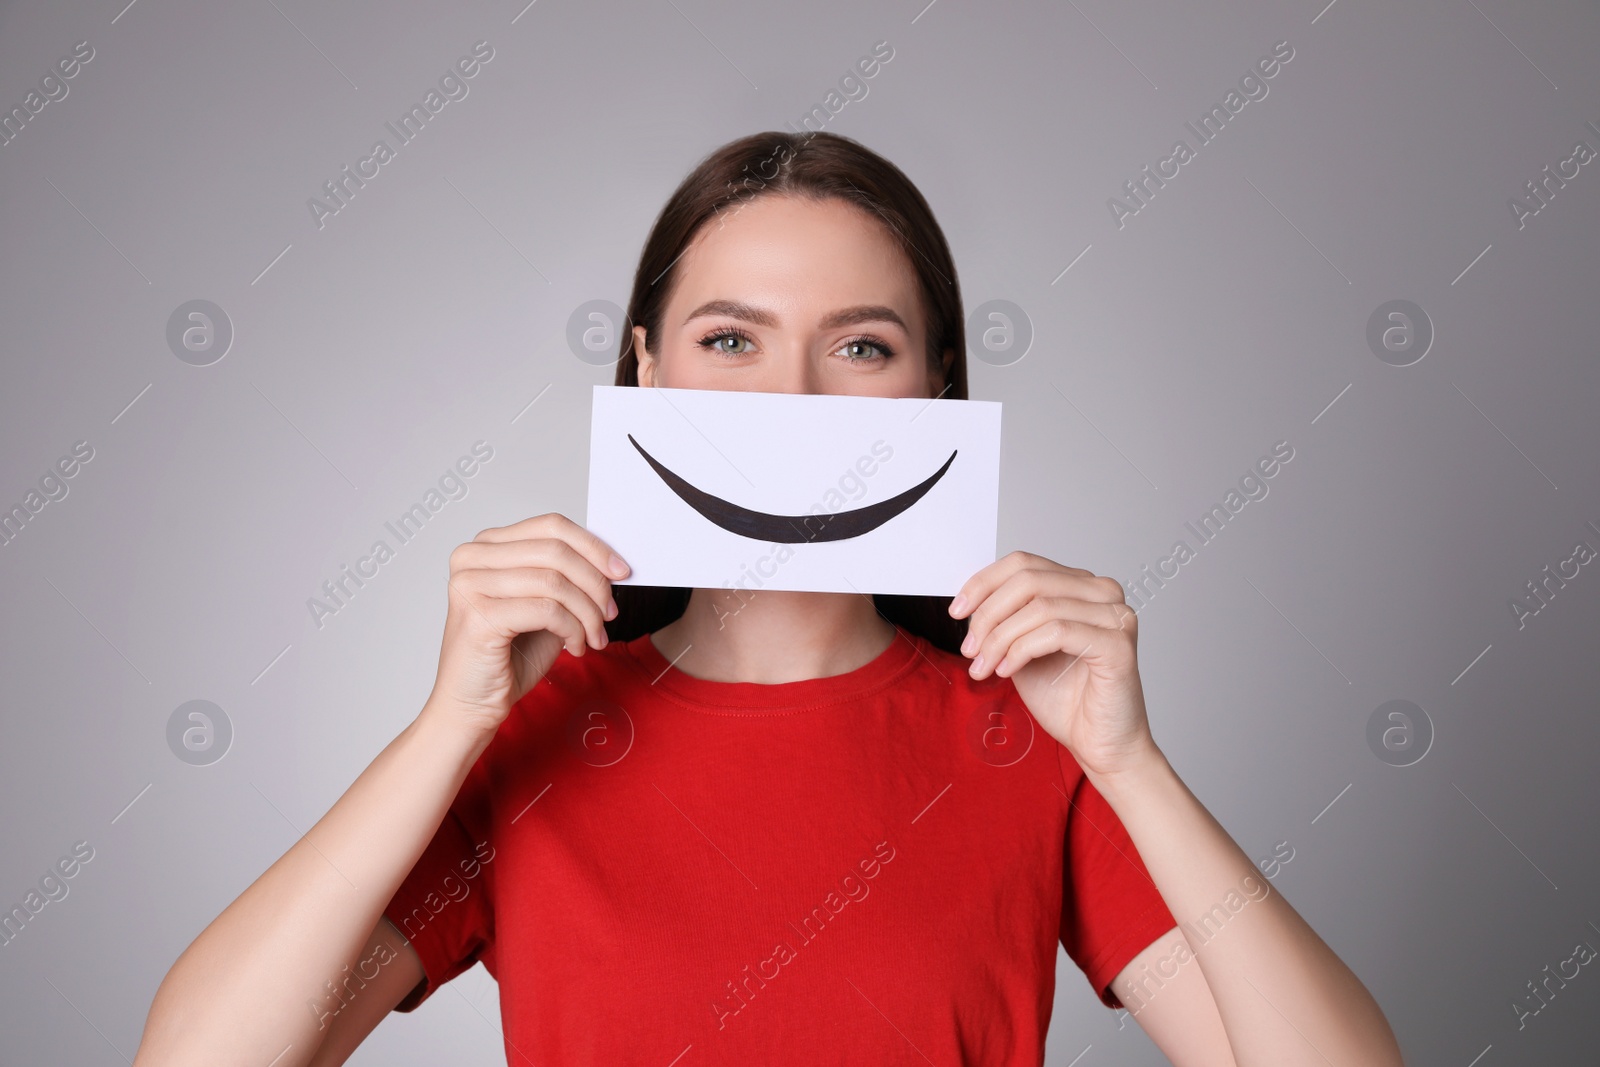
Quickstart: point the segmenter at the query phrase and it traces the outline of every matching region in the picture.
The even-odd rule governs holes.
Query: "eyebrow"
[[[778,323],[776,315],[768,310],[737,301],[715,299],[702,304],[686,318],[685,323],[704,316],[723,315],[766,327],[776,327]],[[858,305],[837,310],[824,317],[818,326],[824,330],[867,322],[890,322],[910,332],[900,315],[891,308],[883,305]]]

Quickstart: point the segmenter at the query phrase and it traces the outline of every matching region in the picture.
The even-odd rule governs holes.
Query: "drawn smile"
[[[698,513],[716,525],[735,534],[764,542],[788,544],[845,540],[869,533],[903,512],[925,495],[945,474],[956,456],[955,450],[939,469],[919,484],[889,499],[851,511],[821,515],[780,515],[754,511],[700,490],[656,460],[629,434],[628,439],[670,489]]]

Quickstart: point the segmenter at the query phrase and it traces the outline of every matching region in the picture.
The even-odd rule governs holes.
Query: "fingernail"
[[[971,656],[976,649],[977,646],[975,638],[970,632],[965,638],[960,648],[962,655]]]
[[[984,664],[984,656],[980,654],[973,661],[968,671],[974,676],[978,675],[983,670]]]
[[[967,601],[964,595],[957,595],[952,601],[949,608],[949,613],[954,617],[958,617],[967,608]]]
[[[609,636],[603,631],[601,632],[597,646],[597,650],[603,649],[609,644]]]
[[[609,600],[605,610],[605,619],[608,621],[615,619],[619,610],[615,600]]]
[[[620,578],[626,576],[629,570],[628,564],[618,556],[614,554],[610,558],[609,565],[609,569],[614,576]]]

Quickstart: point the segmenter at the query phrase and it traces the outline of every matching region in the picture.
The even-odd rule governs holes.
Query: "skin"
[[[423,977],[419,958],[381,914],[435,832],[467,773],[518,699],[545,674],[563,649],[577,656],[605,647],[604,621],[615,616],[610,583],[628,571],[609,546],[561,515],[547,514],[481,532],[451,553],[445,628],[436,683],[422,710],[313,827],[198,936],[165,976],[152,1005],[134,1067],[228,1063],[323,1067],[340,1063]],[[924,311],[912,266],[879,220],[850,204],[767,195],[744,203],[701,231],[684,255],[654,348],[636,327],[641,385],[901,397],[937,397],[953,352],[929,366]],[[1009,677],[1040,726],[1068,748],[1123,822],[1165,902],[1179,920],[1196,921],[1248,877],[1263,884],[1254,865],[1179,779],[1151,737],[1136,662],[1137,621],[1115,580],[1015,551],[972,575],[950,610],[969,619],[971,673]],[[1113,984],[1162,1052],[1178,1067],[1390,1066],[1402,1063],[1391,1029],[1367,990],[1284,899],[1274,891],[1231,915],[1224,932],[1196,952],[1177,928],[1146,947]],[[677,669],[708,680],[777,683],[850,672],[880,655],[897,636],[864,595],[763,590],[732,605],[727,590],[694,589],[685,616],[650,637]],[[336,1015],[306,1009],[345,968],[376,956],[386,962]],[[839,311],[860,306],[887,308],[866,321],[827,325]],[[749,340],[701,341],[734,326]],[[701,310],[710,301],[737,302],[746,309]]]
[[[742,204],[718,225],[705,227],[681,258],[679,280],[667,303],[659,338],[649,345],[643,326],[634,327],[640,386],[897,397],[936,396],[954,353],[932,367],[926,357],[926,317],[916,277],[888,230],[842,202],[767,196]],[[684,616],[651,635],[656,648],[688,674],[712,680],[773,683],[840,674],[870,662],[896,638],[893,626],[876,612],[869,596],[762,589],[756,593],[694,588]],[[845,325],[821,326],[828,315],[853,307],[886,307],[894,319],[878,315]],[[738,314],[703,310],[716,302],[744,304],[749,310]],[[738,625],[722,624],[730,611],[738,614]],[[700,343],[719,330],[724,335],[708,346]]]

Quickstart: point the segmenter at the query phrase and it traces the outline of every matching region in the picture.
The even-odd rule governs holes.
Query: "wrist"
[[[1112,768],[1095,770],[1085,767],[1085,774],[1095,788],[1115,810],[1130,798],[1150,796],[1159,787],[1176,779],[1176,773],[1158,745],[1147,735],[1145,742],[1132,751]]]
[[[487,747],[497,731],[499,723],[484,715],[482,711],[466,708],[431,695],[408,730],[427,746],[437,746],[446,751],[452,751],[472,763]]]

